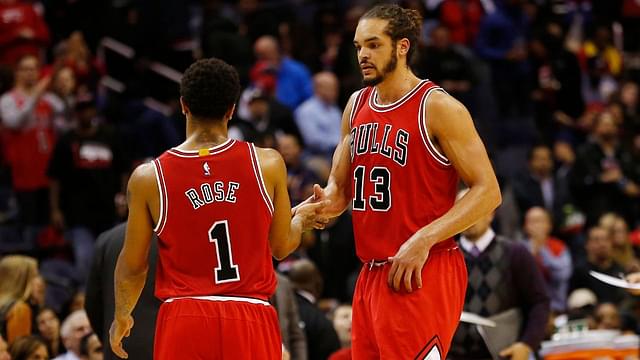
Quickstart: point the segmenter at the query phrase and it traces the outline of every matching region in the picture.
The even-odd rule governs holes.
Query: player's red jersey
[[[424,104],[428,96],[441,88],[429,81],[423,80],[400,100],[388,105],[377,104],[377,91],[371,86],[357,92],[350,119],[351,131],[351,163],[353,220],[357,254],[362,261],[385,260],[396,253],[400,246],[421,228],[440,217],[452,207],[456,196],[458,175],[446,157],[439,152],[432,144],[425,125]],[[454,240],[450,239],[437,244],[434,248],[452,246]]]
[[[229,140],[213,148],[187,152],[174,149],[169,150],[154,161],[161,201],[160,214],[155,230],[159,238],[159,255],[155,295],[164,300],[171,298],[214,295],[237,296],[266,300],[274,293],[276,284],[268,238],[273,210],[273,205],[265,188],[255,150],[253,144],[233,140]]]

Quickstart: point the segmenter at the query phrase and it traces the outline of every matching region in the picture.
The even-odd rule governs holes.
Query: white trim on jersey
[[[418,118],[419,126],[421,137],[425,146],[430,154],[436,161],[444,166],[450,166],[451,164],[448,158],[439,152],[432,142],[428,132],[428,128],[426,124],[426,117],[425,115],[426,105],[429,95],[435,91],[445,91],[439,87],[434,87],[425,92],[420,102],[419,113]]]
[[[220,144],[210,148],[208,148],[209,152],[207,155],[213,155],[221,153],[231,148],[235,141],[234,139],[229,138],[224,142]],[[176,148],[172,148],[167,151],[171,154],[183,158],[195,158],[200,157],[199,150],[181,150]]]
[[[418,92],[420,88],[426,84],[430,84],[430,80],[420,80],[420,81],[416,86],[401,98],[390,104],[383,105],[377,103],[377,88],[374,88],[369,97],[369,106],[373,111],[380,112],[386,112],[391,111],[396,109],[402,105]]]
[[[249,148],[250,155],[252,160],[252,165],[259,189],[265,203],[271,215],[273,215],[274,210],[274,206],[272,201],[268,194],[266,186],[264,182],[260,165],[255,147],[253,143],[247,143]]]
[[[162,167],[158,158],[153,161],[154,169],[158,186],[160,205],[159,218],[158,216],[157,224],[153,230],[158,236],[162,231],[166,223],[167,219],[168,211],[168,195],[166,189],[166,184],[162,168]]]
[[[262,300],[253,298],[230,296],[186,296],[182,297],[178,297],[170,298],[164,301],[166,303],[170,303],[177,300],[188,299],[198,300],[215,301],[227,301],[244,302],[253,304],[257,304],[267,306],[272,306],[269,302]]]
[[[349,121],[349,129],[353,128],[353,119],[354,121],[356,111],[362,99],[362,96],[365,89],[361,89],[357,91],[357,95],[355,96],[355,100],[353,104],[350,112]]]

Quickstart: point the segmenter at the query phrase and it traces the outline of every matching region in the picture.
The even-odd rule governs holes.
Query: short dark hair
[[[213,58],[199,60],[192,64],[185,72],[182,78],[180,86],[180,94],[192,114],[200,120],[208,119],[211,120],[220,120],[238,99],[240,91],[240,83],[237,71],[230,65],[219,59]]]
[[[422,17],[418,11],[411,9],[406,9],[394,4],[377,5],[365,13],[360,19],[378,19],[387,20],[388,24],[384,32],[390,36],[394,44],[399,40],[406,38],[410,41],[410,46],[407,55],[407,63],[409,64],[410,60],[418,45],[418,40],[420,37],[422,25]]]

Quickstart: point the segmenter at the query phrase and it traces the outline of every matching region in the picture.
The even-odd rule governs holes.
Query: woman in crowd
[[[32,331],[33,314],[30,306],[27,301],[31,292],[32,282],[38,275],[37,261],[33,258],[19,255],[11,255],[5,257],[0,260],[0,297],[0,314],[3,318],[4,329],[2,329],[6,335],[7,343],[12,344],[14,340],[22,336],[30,335]]]
[[[48,360],[49,356],[46,345],[39,337],[33,336],[27,336],[16,339],[10,347],[11,360]]]

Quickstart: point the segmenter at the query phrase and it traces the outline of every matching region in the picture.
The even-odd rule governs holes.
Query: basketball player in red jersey
[[[154,350],[154,359],[281,359],[281,341],[276,313],[266,300],[275,292],[276,282],[271,256],[281,259],[298,247],[302,230],[313,227],[317,209],[325,204],[306,204],[297,208],[292,220],[284,161],[275,150],[254,148],[253,144],[227,139],[227,124],[233,113],[240,89],[238,74],[232,67],[216,58],[197,61],[187,69],[181,81],[181,106],[187,120],[187,140],[177,147],[167,151],[151,163],[142,165],[133,172],[128,187],[129,216],[125,242],[117,263],[115,274],[115,318],[110,331],[111,347],[116,355],[127,358],[121,342],[133,325],[132,311],[140,295],[148,268],[147,259],[152,233],[156,233],[159,239],[159,254],[155,292],[156,296],[164,301],[158,314]]]
[[[452,237],[495,209],[501,201],[500,191],[487,154],[465,107],[432,82],[417,78],[409,68],[408,62],[418,43],[422,20],[416,11],[404,9],[394,5],[382,5],[369,10],[359,21],[354,40],[359,62],[366,87],[354,93],[347,105],[343,117],[343,138],[334,155],[331,175],[326,189],[315,186],[315,199],[329,200],[322,216],[331,217],[340,215],[351,202],[357,254],[364,264],[357,283],[353,301],[352,354],[354,359],[444,359],[463,309],[467,277],[464,260]],[[471,190],[454,205],[459,176]]]

